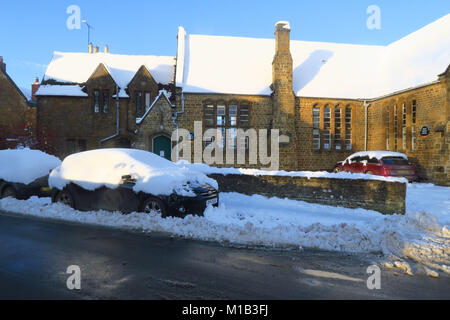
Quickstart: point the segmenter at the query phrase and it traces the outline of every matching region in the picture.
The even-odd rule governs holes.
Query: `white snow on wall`
[[[450,63],[450,13],[440,19],[398,41],[386,46],[361,45],[299,41],[291,40],[291,51],[293,62],[294,91],[297,96],[364,99],[374,98],[436,81],[438,75],[444,72]],[[270,86],[272,82],[272,63],[275,52],[275,40],[233,37],[195,35],[188,35],[184,44],[185,51],[183,91],[187,93],[211,93],[268,95],[272,93]]]

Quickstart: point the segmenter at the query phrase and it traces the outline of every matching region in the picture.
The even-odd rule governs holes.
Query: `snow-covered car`
[[[44,197],[49,197],[51,193],[48,183],[49,172],[60,165],[61,161],[57,158],[37,150],[23,149],[17,149],[13,150],[0,150],[0,198],[13,197],[24,200],[33,196]]]
[[[388,177],[402,177],[406,178],[410,181],[418,181],[418,173],[416,167],[409,162],[408,158],[405,154],[396,152],[386,151],[365,151],[363,152],[359,152],[352,155],[342,162],[337,163],[334,170],[336,173],[344,171],[346,172],[371,174]]]
[[[209,205],[218,206],[219,196],[217,182],[204,174],[190,169],[186,166],[179,166],[153,153],[141,150],[129,149],[101,149],[74,154],[66,158],[60,166],[52,171],[49,178],[49,184],[52,188],[52,201],[62,203],[81,211],[105,210],[126,213],[137,212],[156,213],[164,217],[170,216],[203,215],[204,211]]]

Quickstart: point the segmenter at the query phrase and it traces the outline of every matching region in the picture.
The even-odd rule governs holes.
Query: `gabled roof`
[[[85,83],[100,64],[104,65],[117,85],[123,90],[126,88],[137,72],[142,66],[146,67],[152,75],[156,82],[166,85],[172,82],[174,77],[175,61],[174,57],[160,56],[128,55],[124,55],[105,53],[72,53],[54,52],[53,58],[47,68],[43,81],[53,81],[59,84],[81,84]]]
[[[25,99],[26,102],[29,102],[29,99],[26,97],[24,92],[22,91],[8,74],[7,72],[3,72],[1,69],[0,72],[4,74],[5,75],[7,80],[14,86],[20,95],[21,96]]]
[[[164,97],[167,102],[171,107],[175,107],[170,101],[170,97],[166,90],[162,89],[164,90],[160,90],[158,95],[155,99],[151,105],[142,117],[136,119],[136,124],[141,124],[148,115],[153,108],[160,99]]]
[[[437,76],[446,70],[450,63],[450,13],[442,18],[407,36],[387,46],[360,45],[301,41],[291,41],[291,52],[293,60],[294,93],[298,96],[334,98],[361,99],[374,98],[429,83],[437,80]],[[185,93],[213,93],[259,95],[270,95],[273,91],[269,88],[272,83],[272,63],[275,52],[275,40],[233,37],[194,35],[187,35],[183,28],[179,28],[176,79],[176,85],[183,88]]]

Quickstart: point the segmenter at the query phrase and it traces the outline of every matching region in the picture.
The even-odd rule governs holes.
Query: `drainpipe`
[[[173,119],[173,123],[176,129],[176,161],[178,161],[178,150],[179,132],[179,126],[177,122],[178,115],[184,113],[185,99],[183,90],[181,88],[181,111],[177,112],[174,113]]]
[[[116,87],[116,132],[115,134],[111,136],[106,138],[99,141],[99,147],[100,149],[103,143],[112,139],[118,136],[119,136],[120,128],[120,110],[119,95],[119,91],[120,89],[117,84]]]
[[[370,106],[370,104],[366,101],[364,101],[365,113],[365,141],[364,150],[367,151],[368,151],[368,109]]]

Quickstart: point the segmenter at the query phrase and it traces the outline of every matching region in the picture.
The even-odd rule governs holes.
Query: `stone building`
[[[387,46],[356,45],[299,41],[291,40],[289,22],[278,22],[275,28],[275,39],[261,39],[215,36],[189,35],[181,26],[178,31],[177,57],[134,56],[115,55],[110,53],[55,53],[38,92],[38,125],[45,125],[55,131],[59,157],[82,150],[113,146],[146,149],[169,159],[176,142],[171,142],[172,134],[179,129],[187,130],[192,141],[192,161],[202,161],[201,155],[194,153],[199,143],[201,151],[213,141],[196,136],[196,125],[200,125],[202,132],[211,129],[226,133],[219,144],[235,150],[238,144],[236,133],[238,129],[277,129],[289,139],[280,143],[280,170],[329,170],[353,152],[365,150],[392,150],[406,153],[419,168],[422,178],[450,186],[449,64],[450,60],[450,14],[413,33]],[[249,161],[250,145],[245,141],[246,163],[239,167],[265,167],[259,162],[255,164]]]
[[[25,129],[28,127],[35,127],[36,109],[32,108],[27,98],[22,91],[11,78],[6,71],[6,63],[4,63],[3,57],[0,57],[0,148],[16,147],[24,138],[26,134]]]

